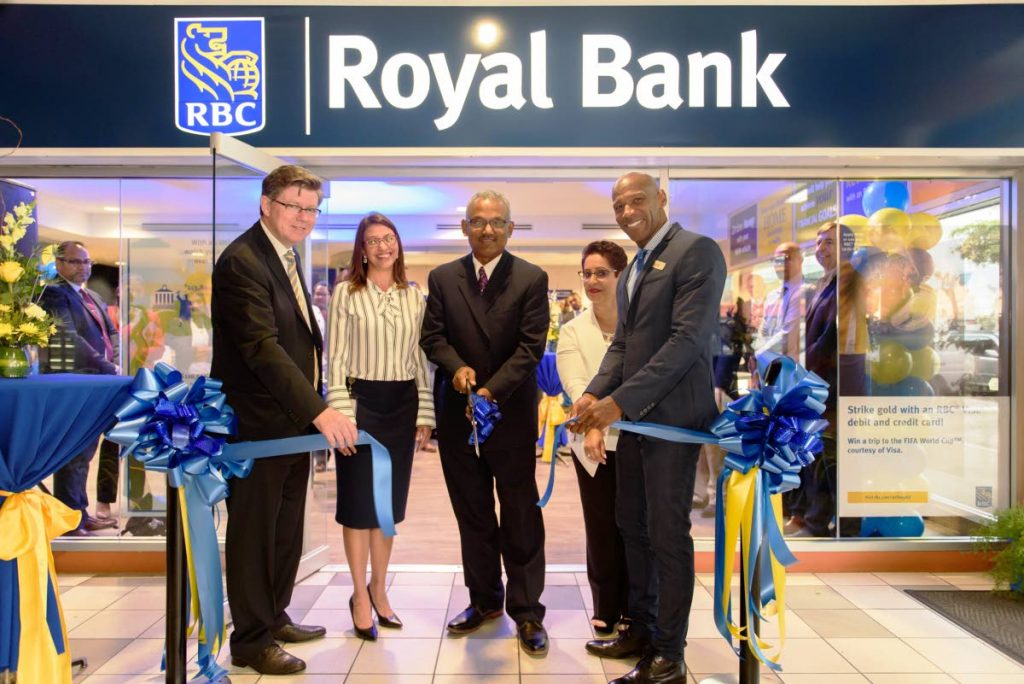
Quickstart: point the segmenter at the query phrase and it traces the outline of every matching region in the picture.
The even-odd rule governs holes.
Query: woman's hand
[[[432,427],[421,425],[416,427],[416,450],[425,450],[429,444],[431,439]]]

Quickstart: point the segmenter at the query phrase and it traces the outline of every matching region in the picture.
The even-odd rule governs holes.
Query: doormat
[[[1021,664],[1024,664],[1024,600],[1011,598],[1010,592],[1003,591],[999,592],[963,590],[909,590],[905,592]]]

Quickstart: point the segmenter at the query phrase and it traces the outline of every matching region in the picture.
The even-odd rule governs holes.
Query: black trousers
[[[459,527],[464,574],[472,605],[485,610],[505,607],[508,614],[518,623],[527,620],[543,620],[546,608],[539,602],[544,586],[545,561],[544,550],[545,533],[535,478],[536,458],[532,444],[523,448],[498,451],[486,450],[479,459],[472,450],[457,440],[447,440],[442,437],[439,447],[442,467],[449,495]],[[501,580],[502,560],[507,574],[507,594]],[[500,522],[495,513],[494,489],[500,504]]]
[[[96,490],[97,490],[97,501],[101,503],[112,504],[116,502],[118,493],[120,458],[120,448],[117,444],[104,439],[100,445]],[[128,456],[127,462],[129,485],[128,499],[136,505],[135,510],[140,510],[138,504],[145,495],[145,470],[143,465],[132,456]]]
[[[230,640],[232,654],[247,659],[254,659],[263,648],[275,643],[271,631],[292,621],[285,611],[290,603],[302,550],[305,500],[310,469],[310,454],[305,453],[256,460],[249,477],[230,480],[230,495],[227,500],[228,518],[225,547],[227,590],[234,627]]]
[[[691,532],[690,512],[700,446],[678,444],[622,433],[617,444],[616,459],[616,518],[624,542],[629,581],[628,613],[635,627],[650,633],[655,654],[676,661],[682,660],[694,586],[694,547]]]
[[[88,444],[83,451],[54,473],[53,478],[53,496],[72,509],[81,511],[83,514],[80,525],[84,524],[89,502],[86,487],[90,463],[96,451],[99,439]]]
[[[586,537],[587,573],[594,604],[593,617],[603,621],[610,627],[626,614],[628,583],[624,545],[615,520],[616,500],[615,452],[608,451],[606,455],[607,463],[597,468],[593,478],[582,466],[577,457],[573,456],[582,505]]]

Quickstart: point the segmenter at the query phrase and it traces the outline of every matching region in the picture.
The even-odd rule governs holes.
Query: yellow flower
[[[25,235],[27,231],[25,227],[20,225],[13,228],[11,236],[15,242],[20,241]]]
[[[23,267],[20,263],[13,261],[7,261],[0,264],[0,280],[10,283],[14,283],[20,278],[24,271]]]
[[[6,338],[12,335],[14,331],[13,327],[10,323],[6,322],[0,321],[0,339]]]
[[[57,326],[52,324],[49,328],[49,332],[48,330],[49,335],[55,335],[57,332]]]
[[[35,336],[39,335],[40,331],[38,327],[33,323],[29,322],[25,322],[18,326],[18,331],[26,335]]]
[[[46,311],[38,305],[33,303],[26,306],[23,310],[25,315],[30,318],[37,320],[44,320],[46,317]]]
[[[55,261],[55,256],[54,251],[56,245],[50,244],[41,251],[40,256],[40,263],[43,265],[48,265]]]
[[[0,313],[9,313],[12,311],[12,307],[10,305],[4,304],[0,304]]]
[[[6,234],[2,234],[4,235],[0,235],[0,245],[3,249],[8,251],[12,250],[14,245],[17,242],[13,236]]]

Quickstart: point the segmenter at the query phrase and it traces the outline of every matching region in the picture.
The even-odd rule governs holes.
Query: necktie
[[[644,265],[648,250],[644,248],[638,250],[636,257],[632,276],[629,287],[629,296],[631,300],[644,266]]]
[[[96,304],[83,287],[78,291],[83,301],[85,307],[99,328],[101,333],[105,348],[105,359],[108,361],[113,361],[113,347],[102,316]]]
[[[478,273],[478,288],[480,293],[482,294],[488,283],[488,278],[484,267],[481,266]]]
[[[287,268],[287,274],[304,321],[311,331],[309,314],[306,305],[305,297],[301,286],[296,264],[296,259],[294,251],[290,249],[284,255]]]

